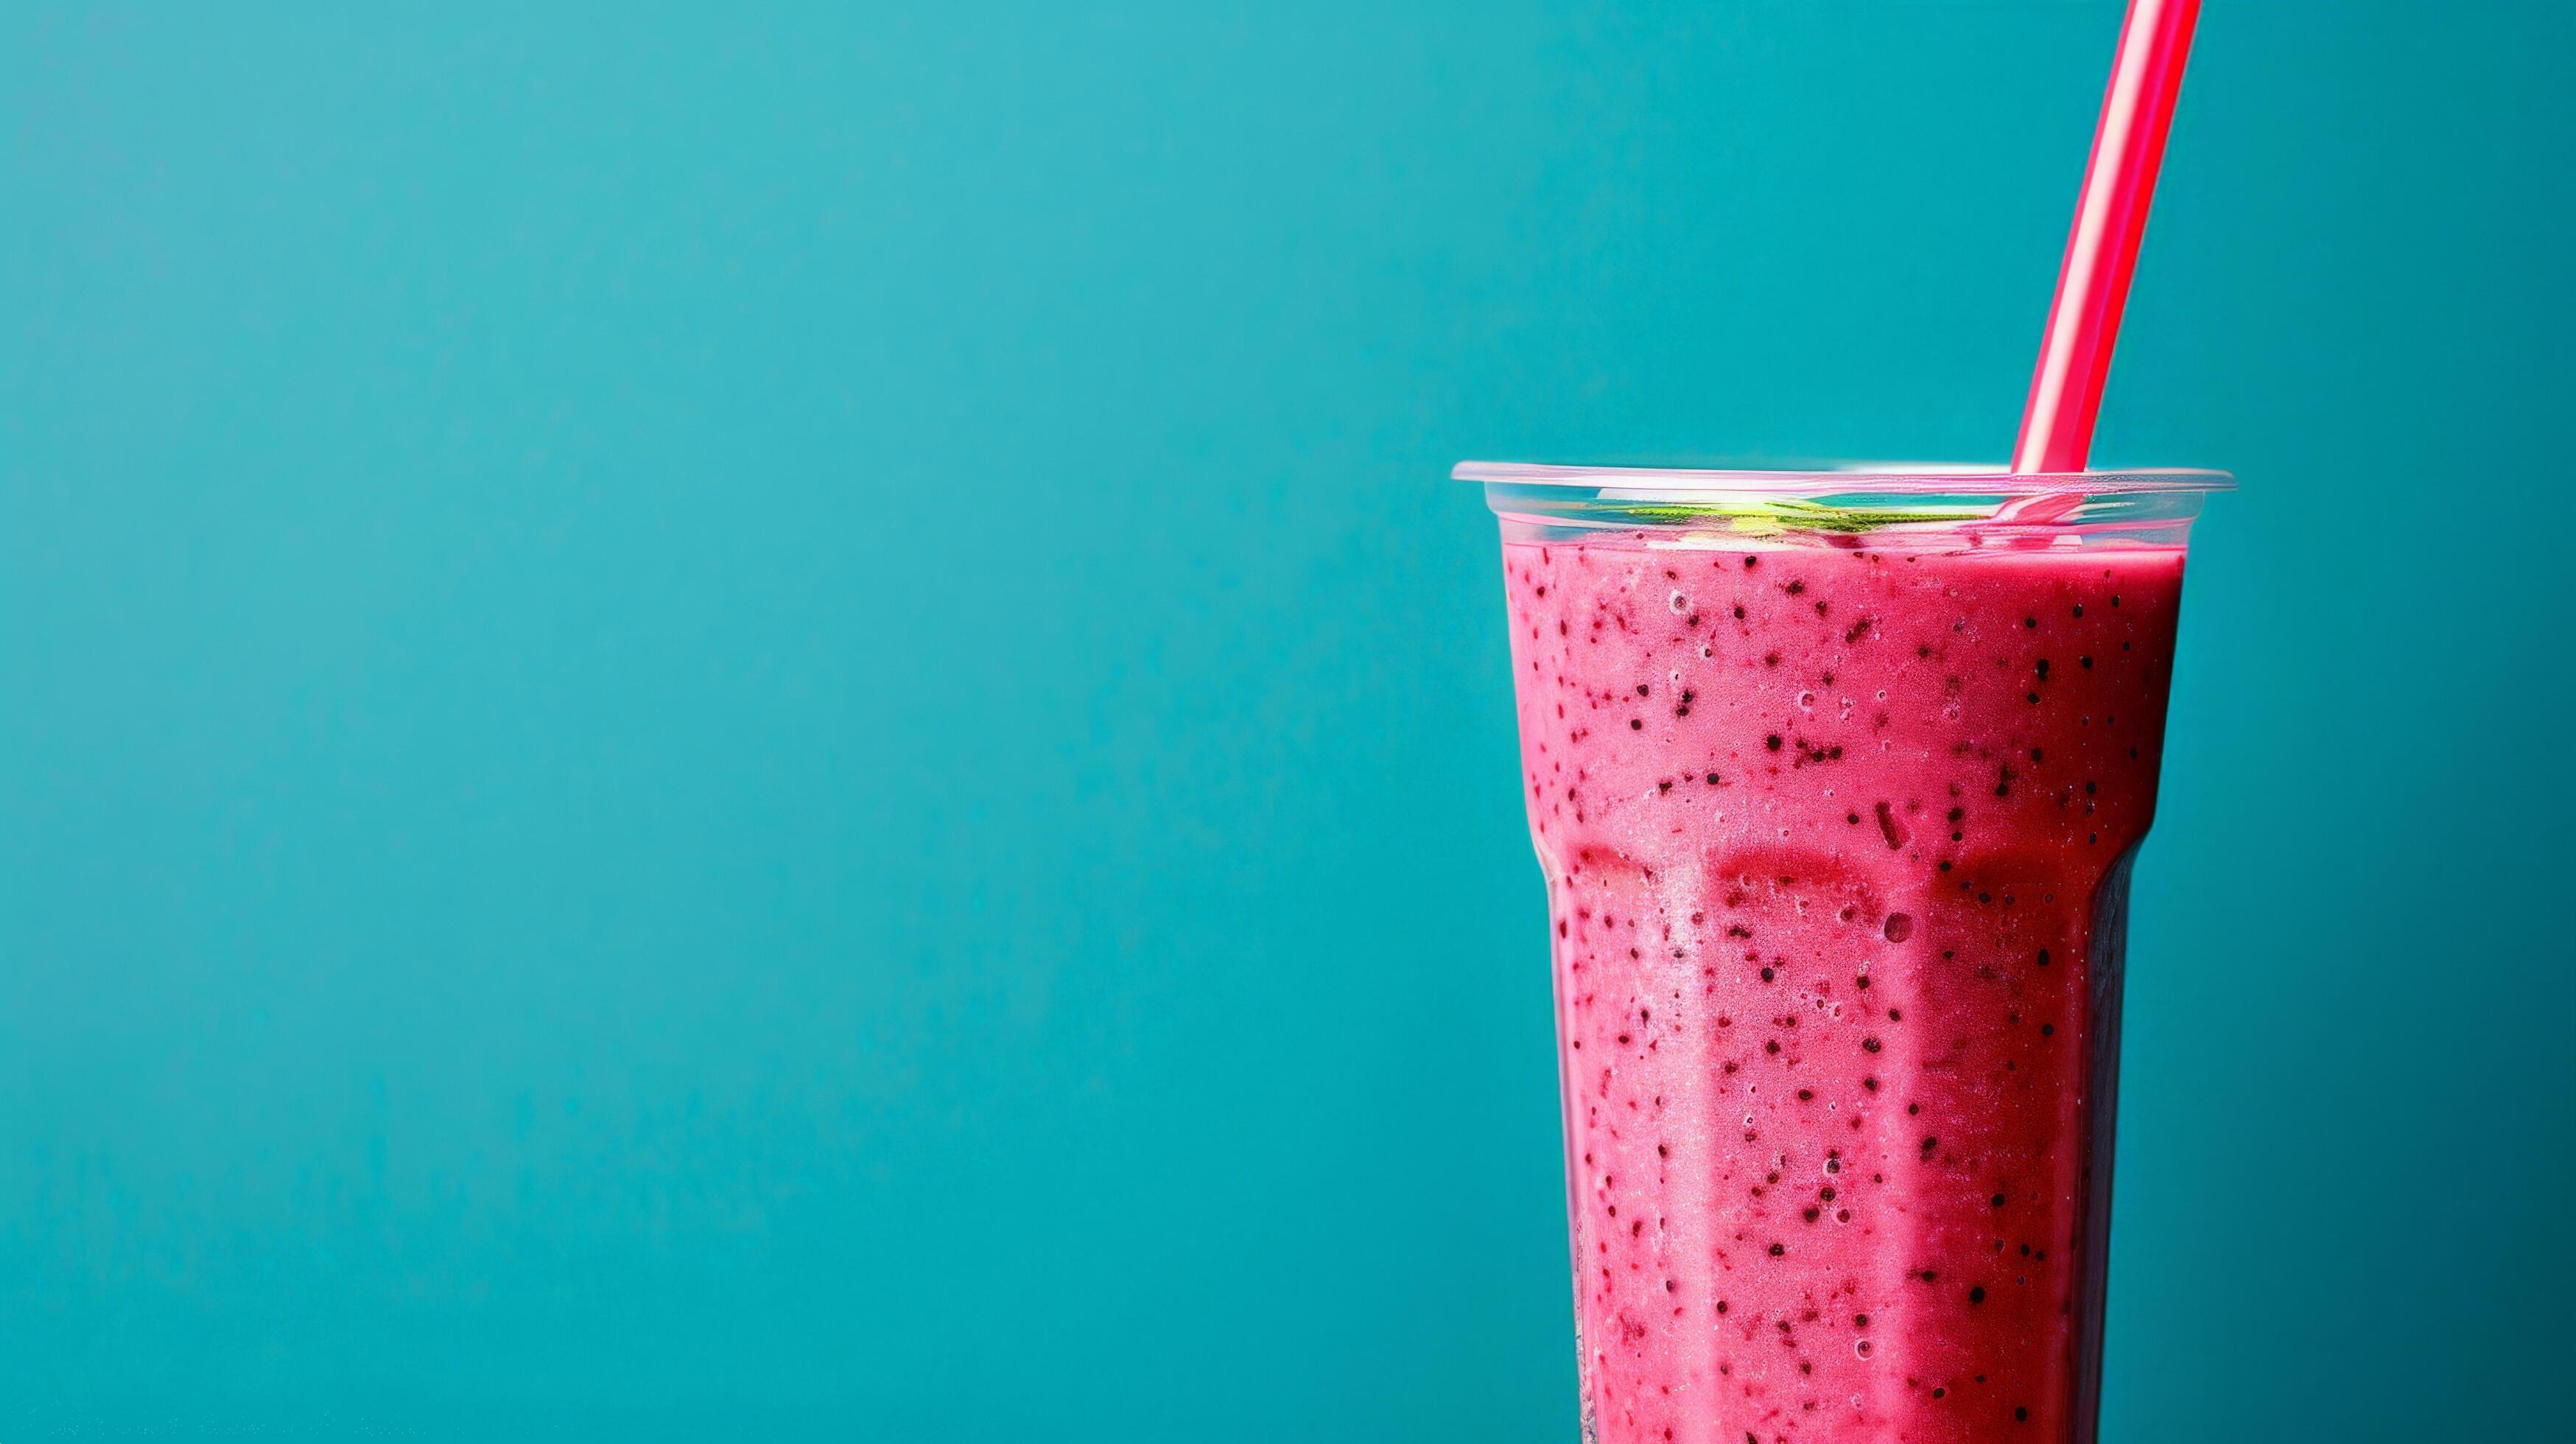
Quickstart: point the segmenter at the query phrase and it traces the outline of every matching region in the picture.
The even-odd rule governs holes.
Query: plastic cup
[[[2199,471],[2016,475],[1962,468],[1723,472],[1463,464],[1501,519],[1525,800],[1549,895],[1585,1437],[1602,1443],[2091,1440],[2097,1407],[2128,878],[2154,809],[2188,530],[2204,496],[2234,483]]]

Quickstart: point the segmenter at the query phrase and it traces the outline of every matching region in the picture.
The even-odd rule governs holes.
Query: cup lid
[[[2201,493],[2236,490],[2234,476],[2218,470],[2150,468],[2064,473],[2014,473],[1999,464],[1840,462],[1773,470],[1730,467],[1656,467],[1506,462],[1468,460],[1453,467],[1452,478],[1509,485],[1584,488],[1608,498],[1676,498],[1697,495],[1828,497],[1858,494],[1963,495],[2007,498],[2072,493],[2098,496],[2184,492]]]

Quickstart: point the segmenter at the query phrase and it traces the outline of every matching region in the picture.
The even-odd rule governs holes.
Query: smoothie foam
[[[1526,803],[1549,887],[1586,1430],[1604,1442],[2087,1440],[2093,1431],[2127,865],[2152,816],[2183,564],[2181,547],[1882,547],[1866,536],[1765,544],[1651,528],[1505,546]]]

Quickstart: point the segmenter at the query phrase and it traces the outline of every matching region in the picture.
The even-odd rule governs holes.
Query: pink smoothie
[[[1902,549],[1620,531],[1505,549],[1527,802],[1550,893],[1586,1428],[1598,1440],[1789,1444],[2091,1439],[2095,1401],[2127,868],[2152,816],[2183,563],[2181,548]]]

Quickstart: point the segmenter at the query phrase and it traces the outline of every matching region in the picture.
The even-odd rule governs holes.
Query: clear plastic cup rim
[[[2004,499],[2069,494],[2107,496],[2226,492],[2238,487],[2232,474],[2212,469],[2148,468],[2050,473],[2014,473],[2000,465],[1949,463],[1830,463],[1786,469],[1722,467],[1695,468],[1471,461],[1457,463],[1452,478],[1508,486],[1581,488],[1605,500],[1686,499],[1696,497],[1758,497],[1819,498],[1870,495],[1974,496]]]

